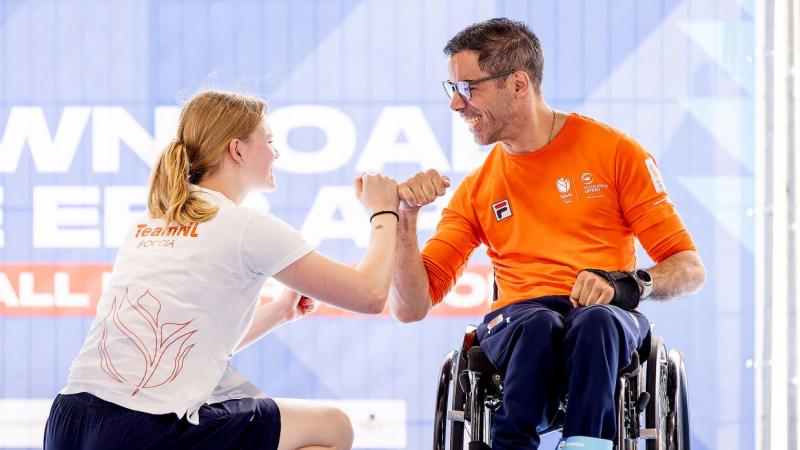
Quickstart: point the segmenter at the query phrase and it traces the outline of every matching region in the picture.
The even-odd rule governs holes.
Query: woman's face
[[[243,150],[242,157],[244,161],[244,168],[248,186],[252,188],[267,191],[273,191],[276,187],[276,182],[273,171],[273,164],[275,160],[279,155],[277,151],[272,145],[273,136],[265,118],[248,137],[240,143]]]

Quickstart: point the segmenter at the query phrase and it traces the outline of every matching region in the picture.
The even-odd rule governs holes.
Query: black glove
[[[611,301],[610,304],[620,307],[627,310],[633,310],[638,306],[641,294],[639,285],[630,273],[621,271],[609,272],[598,269],[585,269],[583,270],[597,275],[608,281],[614,287],[614,296]]]

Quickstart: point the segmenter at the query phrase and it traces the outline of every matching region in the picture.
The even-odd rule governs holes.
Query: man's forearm
[[[390,310],[395,317],[402,322],[412,322],[424,319],[431,307],[428,278],[420,252],[417,240],[416,229],[418,210],[415,211],[406,211],[402,213],[397,232],[396,257],[393,280],[389,296]]]
[[[664,301],[673,299],[697,292],[703,285],[706,275],[705,268],[698,254],[693,251],[683,251],[673,255],[648,270],[653,279],[653,289],[648,299],[651,300]]]

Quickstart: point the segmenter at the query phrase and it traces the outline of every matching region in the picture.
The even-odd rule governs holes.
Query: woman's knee
[[[281,429],[279,450],[287,450],[315,446],[334,450],[351,449],[354,437],[353,428],[349,418],[341,409],[319,402],[306,400],[288,399],[275,399],[281,414]]]
[[[326,411],[326,415],[331,426],[337,430],[337,445],[344,449],[351,449],[354,438],[354,431],[349,416],[340,409],[330,406],[328,411]]]

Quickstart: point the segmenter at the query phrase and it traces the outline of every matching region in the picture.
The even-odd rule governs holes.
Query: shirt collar
[[[190,184],[189,187],[190,192],[197,192],[201,193],[203,198],[213,204],[217,206],[222,206],[235,207],[236,205],[235,203],[220,192],[216,191],[193,184]]]

